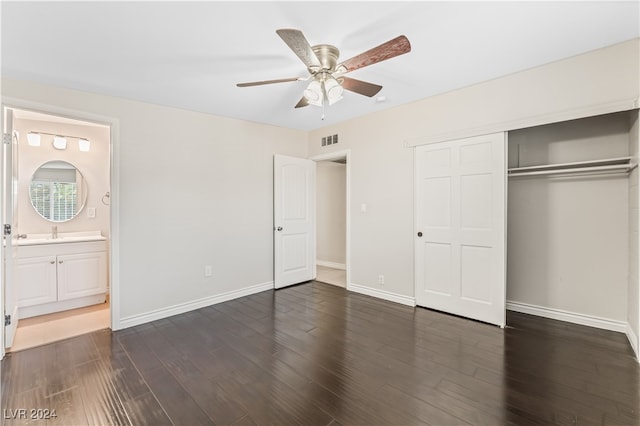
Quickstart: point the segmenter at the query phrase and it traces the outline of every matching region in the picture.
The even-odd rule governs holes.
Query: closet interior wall
[[[629,321],[637,328],[638,305],[628,301],[635,288],[637,299],[637,219],[637,199],[632,196],[634,184],[637,192],[638,170],[630,172],[566,175],[561,174],[510,176],[508,183],[507,257],[507,308],[625,332]],[[517,130],[509,132],[508,168],[535,166],[637,156],[637,135],[634,149],[633,132],[637,133],[637,110],[635,110]]]

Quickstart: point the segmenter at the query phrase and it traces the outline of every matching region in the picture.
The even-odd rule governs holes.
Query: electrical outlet
[[[206,265],[204,269],[204,276],[207,277],[211,277],[212,275],[212,266],[210,265]]]
[[[378,278],[378,283],[382,285],[384,284],[384,279],[385,281],[384,275],[379,275]]]

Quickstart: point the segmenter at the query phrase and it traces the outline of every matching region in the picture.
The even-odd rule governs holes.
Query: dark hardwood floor
[[[7,355],[2,362],[2,424],[71,425],[197,425],[201,424],[400,425],[483,425],[636,425],[640,423],[640,368],[624,335],[510,312],[504,329],[424,309],[416,309],[349,292],[341,288],[315,282],[275,291],[268,291],[114,333],[106,330]],[[47,410],[55,410],[56,418],[45,419]]]

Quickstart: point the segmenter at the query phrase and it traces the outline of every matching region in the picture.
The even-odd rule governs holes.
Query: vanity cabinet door
[[[57,301],[56,268],[56,256],[43,256],[41,257],[17,258],[15,267],[14,274],[17,285],[18,301],[18,307],[24,307]]]
[[[59,301],[98,294],[105,293],[107,288],[107,264],[106,260],[107,256],[106,252],[92,252],[88,253],[63,255],[57,255],[57,269],[58,287],[57,298]]]

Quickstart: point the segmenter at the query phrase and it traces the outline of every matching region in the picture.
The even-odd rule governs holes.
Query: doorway
[[[13,340],[6,342],[6,350],[13,352],[101,329],[111,326],[110,279],[109,275],[111,228],[110,185],[111,125],[29,109],[4,107],[12,111],[14,180],[13,191],[13,225],[10,252],[3,252],[6,270],[9,262],[12,273],[4,283],[4,294],[15,294],[17,328]],[[3,302],[6,307],[10,301],[5,298]]]
[[[316,249],[317,281],[348,288],[349,278],[349,195],[349,164],[350,151],[342,151],[312,158],[317,163],[316,184],[316,209],[317,214],[316,227]]]

